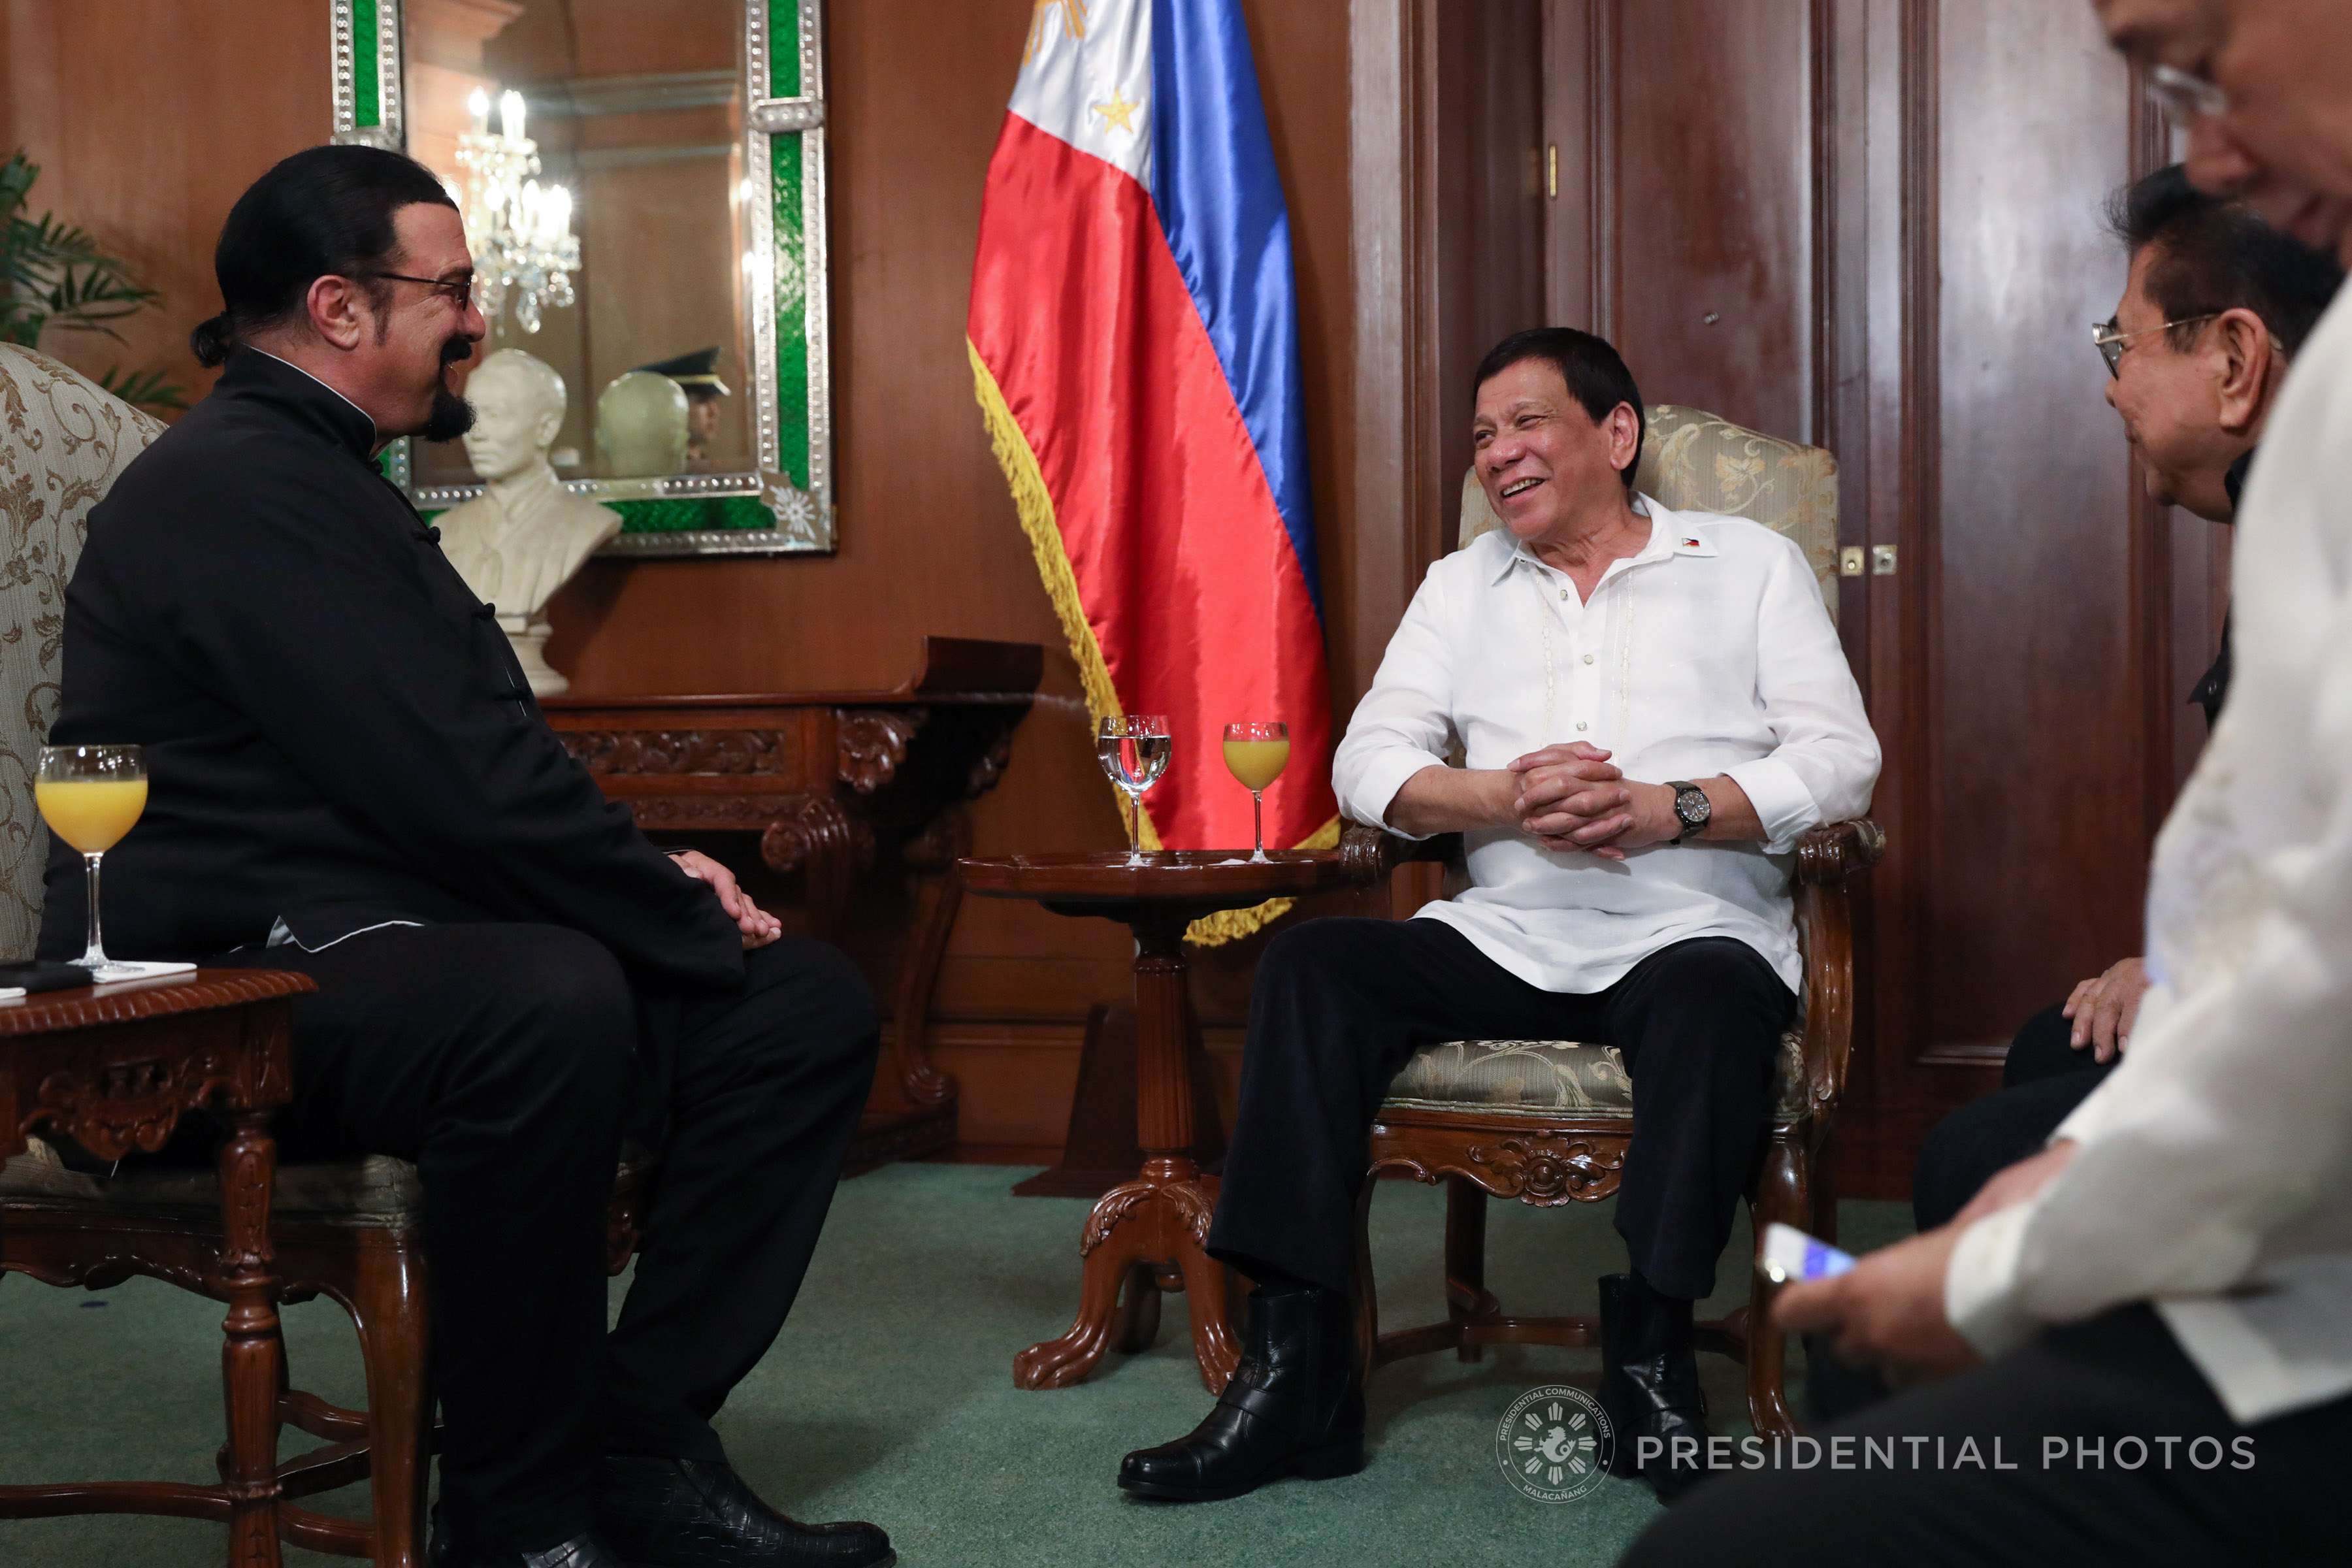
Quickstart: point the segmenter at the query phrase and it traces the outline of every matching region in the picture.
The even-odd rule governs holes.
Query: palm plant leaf
[[[40,170],[19,150],[0,165],[0,339],[32,346],[47,325],[121,337],[109,323],[141,310],[159,300],[159,293],[140,284],[125,264],[105,253],[89,231],[45,214],[35,219],[23,216]]]
[[[184,388],[166,381],[160,371],[126,372],[121,366],[110,366],[96,377],[98,384],[124,402],[142,408],[184,411],[188,407]]]

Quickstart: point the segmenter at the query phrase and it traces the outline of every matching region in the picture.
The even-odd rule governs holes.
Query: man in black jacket
[[[779,1332],[815,1241],[870,1079],[877,1039],[871,999],[835,950],[786,939],[715,861],[654,849],[545,726],[502,633],[373,458],[398,436],[449,439],[471,421],[446,378],[484,334],[462,224],[437,178],[403,156],[363,147],[319,147],[278,164],[236,203],[215,254],[226,311],[196,330],[198,357],[226,366],[215,393],[130,467],[98,509],[67,596],[64,690],[53,742],[142,744],[152,779],[146,816],[106,860],[108,936],[126,954],[304,970],[321,986],[295,1014],[295,1099],[280,1126],[289,1158],[388,1152],[418,1164],[434,1295],[434,1381],[446,1421],[436,1564],[880,1564],[889,1544],[873,1526],[801,1527],[767,1509],[730,1469],[709,1418]],[[612,1334],[605,1331],[604,1212],[625,1129],[664,1146],[634,1286]],[[78,858],[59,847],[50,861],[44,952],[79,952],[85,908]]]

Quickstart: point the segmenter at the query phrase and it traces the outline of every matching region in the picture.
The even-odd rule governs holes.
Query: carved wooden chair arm
[[[1854,873],[1877,864],[1884,855],[1885,841],[1884,830],[1874,821],[1866,817],[1818,825],[1801,836],[1796,851],[1795,882],[1801,886],[1835,886]]]
[[[1808,1100],[1815,1127],[1825,1131],[1829,1116],[1843,1095],[1848,1071],[1854,1012],[1853,931],[1846,880],[1880,861],[1885,847],[1885,834],[1874,820],[1861,818],[1816,826],[1800,837],[1794,876],[1796,915],[1804,967],[1804,1050]]]
[[[1423,840],[1409,840],[1381,826],[1351,821],[1343,821],[1339,852],[1351,885],[1362,888],[1383,886],[1398,866],[1415,861],[1457,861],[1463,853],[1462,836],[1458,833],[1438,835]]]

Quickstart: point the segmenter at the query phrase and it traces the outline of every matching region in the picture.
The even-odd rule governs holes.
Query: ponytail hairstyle
[[[291,155],[272,167],[239,197],[226,221],[215,255],[215,274],[226,309],[191,331],[190,346],[199,363],[211,368],[224,363],[232,348],[257,331],[283,324],[303,311],[310,286],[320,277],[381,269],[392,261],[398,246],[394,218],[400,208],[420,202],[456,207],[442,182],[423,165],[400,153],[364,145],[320,145]],[[381,299],[382,284],[370,283],[371,299]]]

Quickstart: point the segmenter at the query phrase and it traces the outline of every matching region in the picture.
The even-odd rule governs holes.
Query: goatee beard
[[[461,437],[472,428],[476,421],[476,410],[466,399],[443,388],[436,392],[427,421],[419,433],[425,440],[446,443]]]

